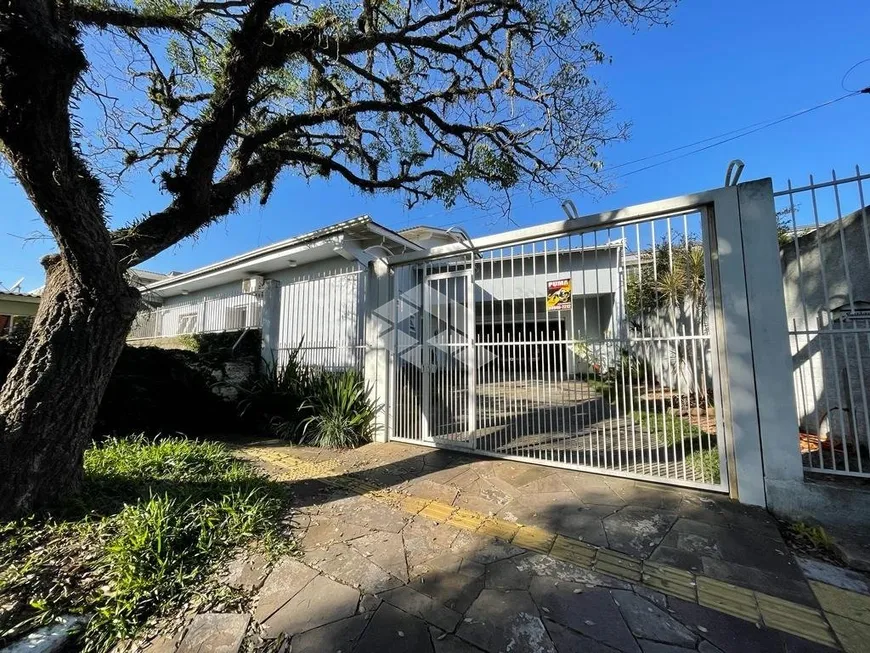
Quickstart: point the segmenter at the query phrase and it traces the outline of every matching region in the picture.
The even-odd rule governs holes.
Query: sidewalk
[[[607,476],[584,473],[531,464],[476,457],[396,443],[381,445],[375,444],[345,452],[299,447],[288,449],[294,457],[312,462],[334,461],[342,471],[356,475],[382,487],[546,530],[596,546],[734,583],[808,605],[815,605],[815,598],[781,536],[773,518],[766,511],[737,504],[720,495]]]
[[[524,651],[656,653],[778,651],[863,651],[870,635],[870,597],[805,579],[766,512],[739,507],[717,496],[519,463],[476,458],[400,444],[372,445],[342,453],[262,442],[243,446],[238,452],[291,486],[303,557],[283,560],[270,571],[259,561],[235,561],[228,581],[260,591],[251,615],[198,615],[190,626],[177,651],[216,650],[271,650],[314,651],[438,653]]]

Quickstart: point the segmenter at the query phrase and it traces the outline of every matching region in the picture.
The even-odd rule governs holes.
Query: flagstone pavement
[[[227,568],[225,583],[256,593],[251,611],[244,614],[200,614],[181,633],[152,642],[148,650],[158,653],[265,651],[368,653],[576,652],[671,653],[823,652],[840,646],[848,651],[863,651],[870,636],[870,595],[864,576],[853,574],[847,581],[864,599],[830,617],[850,622],[824,645],[744,618],[660,592],[638,582],[611,576],[388,504],[314,478],[289,481],[300,554],[270,565],[259,555],[240,554]],[[819,599],[806,578],[832,571],[793,559],[768,513],[742,507],[714,495],[513,462],[480,459],[408,445],[370,445],[346,454],[294,447],[292,457],[313,463],[340,458],[340,469],[394,490],[526,524],[644,560],[656,561],[787,599],[793,610],[819,613]],[[264,470],[277,475],[276,463],[251,450],[240,454],[259,461]]]

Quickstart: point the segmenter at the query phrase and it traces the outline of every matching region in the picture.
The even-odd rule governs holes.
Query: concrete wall
[[[684,394],[693,393],[708,396],[713,392],[713,365],[706,310],[698,308],[688,299],[683,305],[672,308],[664,306],[655,311],[644,315],[629,326],[629,337],[634,339],[631,352],[646,362],[651,373],[662,383]]]
[[[782,246],[781,259],[785,299],[794,369],[795,394],[801,430],[811,433],[830,433],[839,438],[857,431],[859,435],[866,435],[870,421],[870,342],[866,333],[844,333],[848,330],[870,328],[870,318],[858,319],[850,312],[870,308],[870,209],[865,209],[825,225]]]

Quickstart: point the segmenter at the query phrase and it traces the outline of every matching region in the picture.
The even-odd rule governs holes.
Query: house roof
[[[0,298],[15,301],[20,301],[26,303],[38,303],[40,300],[40,295],[37,293],[25,293],[2,290],[0,290]]]
[[[145,279],[161,280],[168,277],[178,274],[174,272],[164,273],[157,272],[136,267],[129,269],[130,273],[134,274],[140,278]]]
[[[264,273],[288,267],[289,255],[301,262],[337,255],[340,242],[360,240],[369,241],[379,238],[384,242],[389,241],[391,245],[413,250],[422,249],[418,244],[375,222],[367,214],[258,248],[188,272],[173,275],[145,286],[146,292],[164,296],[179,294],[184,290],[200,289],[228,282],[258,273]]]

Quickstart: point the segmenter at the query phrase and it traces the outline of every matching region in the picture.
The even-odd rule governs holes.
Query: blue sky
[[[619,106],[617,118],[633,122],[631,140],[614,146],[603,154],[607,166],[614,166],[751,124],[796,112],[845,94],[840,82],[848,67],[870,56],[866,33],[870,20],[870,4],[864,0],[836,0],[827,4],[802,0],[736,0],[720,2],[686,0],[673,14],[673,26],[632,32],[608,27],[597,38],[613,59],[612,65],[597,69],[598,77]],[[802,185],[812,173],[817,179],[854,174],[855,164],[870,173],[870,94],[858,96],[700,153],[617,179],[613,192],[605,195],[578,191],[570,196],[582,215],[722,185],[728,161],[740,157],[746,164],[742,179],[773,176],[775,187],[783,188],[789,178]],[[309,182],[286,174],[267,207],[248,206],[211,228],[195,240],[188,240],[147,262],[143,267],[157,271],[188,270],[271,242],[364,213],[393,228],[425,223],[446,226],[457,222],[473,235],[509,229],[511,225],[503,218],[460,207],[449,211],[433,203],[406,212],[399,195],[366,196],[338,180]],[[25,276],[24,289],[42,285],[40,257],[53,249],[50,240],[26,238],[47,231],[16,182],[4,176],[0,180],[0,282],[8,285]],[[158,210],[164,203],[149,180],[140,177],[111,199],[112,224],[119,224],[147,209]],[[514,197],[511,218],[521,226],[561,219],[559,200],[521,191]],[[845,82],[851,88],[870,86],[870,61],[857,68]],[[656,161],[618,168],[622,174]]]

